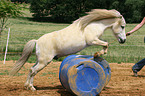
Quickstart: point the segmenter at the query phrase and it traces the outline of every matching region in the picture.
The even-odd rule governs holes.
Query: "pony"
[[[36,64],[32,67],[31,68],[29,73],[25,84],[24,85],[26,89],[34,91],[36,90],[33,85],[33,80],[35,75],[41,70],[45,67],[56,57],[58,58],[64,56],[71,54],[77,53],[78,52],[89,46],[94,45],[99,45],[104,47],[101,51],[95,53],[94,56],[95,57],[102,55],[107,53],[108,46],[108,42],[103,41],[99,39],[107,28],[113,29],[112,30],[119,43],[124,43],[126,39],[125,28],[126,23],[124,18],[123,17],[117,10],[97,9],[93,9],[84,16],[75,21],[67,27],[61,30],[45,34],[42,36],[37,40],[32,40],[28,41],[24,47],[22,54],[20,58],[16,63],[12,69],[9,74],[11,76],[15,75],[22,67],[26,62],[32,53],[33,50],[36,45],[36,55],[37,61],[36,59]]]

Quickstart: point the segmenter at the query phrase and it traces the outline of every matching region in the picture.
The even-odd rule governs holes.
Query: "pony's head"
[[[76,20],[75,23],[79,23],[81,31],[82,30],[84,30],[87,25],[94,21],[102,20],[105,19],[109,19],[113,18],[115,19],[115,23],[112,24],[112,30],[114,33],[116,37],[120,43],[124,43],[126,40],[125,27],[126,23],[124,18],[123,17],[118,11],[113,9],[114,10],[99,9],[95,9],[89,12],[86,13],[89,14],[85,16],[80,18],[81,19]]]
[[[112,27],[112,31],[113,31],[116,38],[117,38],[118,42],[122,44],[125,43],[126,39],[125,28],[126,23],[124,18],[123,17],[122,15],[120,18],[116,18],[116,22],[114,23],[113,23]]]

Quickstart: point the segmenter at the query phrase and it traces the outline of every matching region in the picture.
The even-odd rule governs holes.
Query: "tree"
[[[133,23],[134,21],[134,23],[139,22],[141,22],[142,18],[143,19],[142,15],[142,11],[141,11],[143,6],[145,6],[143,4],[144,0],[126,0],[125,4],[126,8],[126,12],[127,11],[125,15],[127,22]]]
[[[44,17],[51,17],[51,21],[52,20],[59,22],[70,22],[75,20],[84,15],[86,11],[87,12],[91,10],[92,9],[101,8],[105,7],[102,5],[107,5],[106,2],[108,0],[31,0],[31,4],[30,9],[31,13],[33,13],[34,18],[38,19]]]
[[[1,36],[2,32],[7,26],[6,24],[9,17],[16,17],[21,15],[23,13],[19,10],[21,10],[21,7],[17,4],[15,4],[8,0],[0,0],[0,21],[1,19],[0,26],[0,34]]]
[[[51,20],[59,22],[70,22],[75,20],[84,15],[84,14],[92,9],[115,9],[119,11],[124,17],[128,23],[136,23],[141,21],[141,20],[145,15],[145,10],[144,12],[145,6],[145,0],[31,0],[31,4],[30,9],[31,13],[33,13],[33,17],[37,19],[44,17],[48,19],[49,16]]]
[[[31,0],[11,0],[11,2],[15,2],[24,3],[30,3]]]
[[[126,22],[131,23],[136,23],[141,21],[144,16],[143,17],[143,12],[145,11],[143,11],[145,7],[144,4],[145,4],[145,0],[110,0],[113,1],[111,5],[110,4],[110,9],[115,9],[119,11],[124,17],[126,21]]]

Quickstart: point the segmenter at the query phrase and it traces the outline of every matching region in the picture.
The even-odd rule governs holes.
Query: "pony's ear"
[[[121,20],[122,17],[117,17],[120,18],[117,23],[118,23],[120,26],[122,22],[122,18]]]

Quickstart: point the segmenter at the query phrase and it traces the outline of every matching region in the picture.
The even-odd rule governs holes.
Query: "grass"
[[[8,75],[9,74],[8,70],[0,70],[0,75]]]
[[[41,77],[42,76],[51,75],[54,75],[56,78],[56,73],[54,72],[48,72],[46,73],[42,73]]]
[[[47,22],[40,22],[32,21],[28,18],[31,18],[31,16],[28,10],[24,10],[25,14],[26,12],[25,17],[21,18],[10,18],[8,22],[9,23],[11,24],[10,27],[11,28],[10,35],[9,43],[8,52],[20,52],[22,51],[25,44],[27,42],[32,39],[37,39],[43,35],[47,33],[59,30],[64,28],[68,26],[70,24],[63,24]],[[140,60],[145,57],[145,52],[144,33],[145,27],[143,27],[136,32],[132,35],[127,37],[127,40],[125,44],[119,44],[117,40],[116,39],[113,35],[111,31],[112,30],[107,30],[104,34],[102,38],[103,40],[107,40],[110,43],[108,53],[107,55],[103,55],[103,59],[104,58],[109,62],[118,62],[116,63],[125,62],[136,62]],[[77,53],[77,54],[86,55],[92,55],[97,51],[101,50],[103,48],[100,46],[91,46]],[[5,30],[0,39],[0,52],[5,52],[5,47],[6,43],[7,35],[8,30]],[[20,56],[21,55],[7,55],[7,60],[17,60]],[[126,27],[126,32],[127,32],[134,28],[137,24],[127,24]],[[34,55],[32,55],[29,60],[30,61],[27,61],[31,63],[36,61],[36,56]],[[2,54],[0,54],[0,60],[3,60],[4,55]],[[62,61],[64,58],[65,57],[61,58],[60,57],[59,61]],[[115,42],[111,43],[113,40]]]
[[[0,70],[0,75],[9,75],[9,71],[7,70]],[[25,75],[25,73],[18,73],[14,76],[20,76]]]

